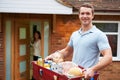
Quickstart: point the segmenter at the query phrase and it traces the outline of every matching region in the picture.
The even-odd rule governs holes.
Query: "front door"
[[[30,45],[29,47],[30,34],[29,34],[30,32],[29,28],[29,24],[27,20],[23,20],[24,19],[20,20],[16,20],[15,23],[15,80],[31,80],[29,79],[30,77]]]

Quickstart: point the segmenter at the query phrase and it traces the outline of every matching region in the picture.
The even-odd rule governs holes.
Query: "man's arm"
[[[65,48],[59,51],[58,50],[56,55],[56,53],[51,54],[45,58],[45,60],[52,59],[57,56],[57,58],[60,59],[61,59],[62,56],[63,59],[69,55],[69,53],[72,53],[73,52],[73,48],[67,45]],[[58,57],[58,55],[59,55],[61,56]],[[58,53],[59,53],[59,54],[58,54]]]
[[[98,62],[98,64],[92,67],[94,71],[97,71],[105,67],[111,63],[112,61],[112,54],[111,49],[107,49],[102,51],[101,52],[102,56],[103,55],[102,59]]]
[[[67,45],[65,48],[59,51],[60,53],[61,55],[62,53],[63,58],[67,58],[65,57],[69,56],[69,54],[73,53],[73,48]]]
[[[106,50],[102,50],[101,53],[103,56],[101,60],[94,66],[88,69],[85,73],[85,78],[93,77],[95,72],[99,71],[99,70],[104,68],[112,62],[112,54],[111,49],[104,49]]]

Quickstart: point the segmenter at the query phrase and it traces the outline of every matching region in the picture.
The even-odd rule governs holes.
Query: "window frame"
[[[117,35],[118,36],[117,41],[118,41],[117,44],[117,56],[116,57],[112,57],[113,61],[120,61],[120,46],[119,48],[120,44],[120,21],[105,21],[101,20],[103,21],[93,21],[93,23],[117,23],[118,25],[118,32],[105,32],[105,34],[109,35],[107,34]],[[102,58],[101,56],[100,59]]]

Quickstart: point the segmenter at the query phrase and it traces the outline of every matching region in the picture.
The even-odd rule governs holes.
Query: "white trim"
[[[93,14],[98,15],[120,15],[120,12],[96,12]],[[78,15],[78,12],[73,12],[73,15]]]
[[[112,60],[115,61],[120,61],[120,58],[116,57],[113,57]]]
[[[112,61],[120,61],[120,58],[116,57],[112,57]],[[101,57],[99,57],[99,60],[103,58]]]
[[[21,0],[1,0],[0,3],[0,12],[7,13],[29,13],[44,14],[72,14],[72,8],[65,6],[59,3],[55,0],[25,0],[27,1]]]
[[[120,21],[102,21],[104,20],[100,21],[96,20],[94,21],[93,19],[93,22],[102,23],[119,23]]]
[[[104,32],[105,34],[110,35],[118,35],[118,32]]]
[[[118,24],[118,35],[119,39],[118,37],[118,43],[117,48],[118,46],[117,55],[119,56],[117,56],[120,60],[120,21]]]
[[[95,15],[120,15],[120,12],[95,12]]]

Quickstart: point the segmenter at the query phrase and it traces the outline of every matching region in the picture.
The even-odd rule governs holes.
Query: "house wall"
[[[78,30],[80,27],[80,22],[77,15],[56,15],[56,22],[54,22],[54,20],[52,25],[57,24],[53,27],[51,27],[52,29],[50,36],[50,47],[49,45],[50,53],[56,52],[54,51],[58,50],[63,49],[67,44],[69,40],[70,36],[71,35],[73,31]],[[119,80],[120,78],[120,62],[114,61],[113,62],[113,63],[104,69],[100,71],[100,77],[101,79],[99,80]],[[4,80],[5,76],[4,67],[5,62],[4,55],[5,57],[4,52],[4,34],[3,30],[4,32],[2,25],[0,25],[0,29],[2,26],[2,29],[0,31],[0,45],[1,43],[0,48],[0,80]],[[15,18],[25,18],[34,19],[47,18],[45,19],[49,18],[52,19],[52,16],[51,15],[45,16],[47,15],[35,15],[25,14],[21,15],[21,14],[6,14],[2,16],[6,17],[11,18],[17,17]],[[110,16],[112,15],[96,15],[94,19],[95,20],[103,20],[120,21],[120,16],[118,15]],[[64,59],[67,60],[71,60],[72,56],[72,53],[68,58]],[[0,21],[1,21],[2,21],[2,17],[0,13]],[[1,22],[0,23],[3,23]]]
[[[55,30],[53,31],[56,31],[52,33],[51,44],[52,45],[51,48],[51,53],[57,50],[59,50],[65,47],[67,44],[69,40],[69,38],[73,31],[78,30],[80,27],[80,22],[77,15],[71,15],[73,16],[69,15],[65,16],[67,15],[57,15],[56,18],[56,27],[54,28]],[[100,80],[120,80],[120,69],[119,65],[120,67],[120,62],[117,62],[113,61],[113,63],[102,70],[100,72]],[[95,20],[103,20],[116,21],[120,21],[120,16],[118,15],[113,15],[115,16],[107,15],[109,16],[105,15],[96,15],[94,19]],[[71,60],[72,55],[71,55],[65,60]]]

